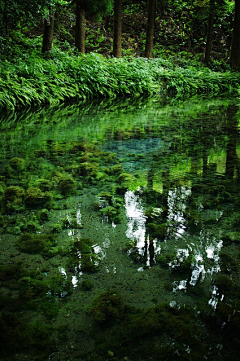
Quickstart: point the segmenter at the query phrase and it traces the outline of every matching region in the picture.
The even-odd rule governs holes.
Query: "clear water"
[[[3,113],[1,122],[0,185],[1,212],[0,217],[0,302],[1,360],[62,360],[139,360],[238,360],[240,322],[240,205],[239,198],[240,182],[239,101],[226,99],[207,100],[193,99],[186,102],[161,104],[155,100],[77,105],[46,109],[22,115]]]

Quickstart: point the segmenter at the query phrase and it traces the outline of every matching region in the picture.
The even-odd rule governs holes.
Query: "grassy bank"
[[[75,100],[85,100],[102,97],[106,98],[148,96],[164,96],[168,95],[183,98],[198,94],[205,94],[213,96],[222,94],[237,96],[240,86],[240,73],[228,71],[227,72],[213,71],[196,61],[189,60],[187,56],[176,56],[163,54],[160,58],[150,59],[129,57],[120,59],[106,58],[101,55],[93,53],[82,55],[71,52],[56,50],[45,58],[40,52],[28,50],[24,52],[19,51],[11,60],[0,59],[0,109],[16,109],[21,107],[54,104]]]

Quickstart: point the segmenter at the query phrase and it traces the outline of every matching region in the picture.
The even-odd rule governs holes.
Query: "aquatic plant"
[[[72,245],[69,252],[70,254],[68,261],[68,263],[69,267],[74,268],[75,268],[80,271],[85,272],[93,273],[98,271],[99,269],[99,261],[100,261],[99,257],[95,254],[93,245],[93,241],[89,238],[83,238],[78,241],[74,242],[74,245]]]
[[[55,253],[58,251],[54,248],[57,244],[56,238],[57,237],[50,234],[37,234],[25,233],[20,236],[17,241],[17,247],[23,252],[34,254],[38,253],[43,255],[44,256],[51,257]]]
[[[6,212],[10,212],[21,211],[25,208],[24,202],[25,196],[25,191],[22,187],[16,186],[11,186],[6,188],[3,195],[4,207]]]
[[[108,323],[117,320],[115,319],[119,319],[122,313],[124,304],[121,296],[118,291],[114,290],[112,290],[104,293],[100,295],[93,301],[91,306],[90,313],[94,318],[96,321],[102,324]]]
[[[46,192],[42,192],[41,189],[40,189],[36,187],[31,187],[27,189],[25,196],[25,204],[29,207],[33,208],[46,207],[50,205],[50,202],[52,198],[52,196],[50,193]]]
[[[67,176],[69,177],[63,177],[60,179],[59,180],[57,187],[61,194],[65,196],[74,193],[76,190],[76,184],[74,180],[71,176]]]
[[[14,170],[17,172],[22,172],[24,170],[25,166],[25,160],[21,158],[17,157],[16,157],[9,159],[9,164],[13,169]]]

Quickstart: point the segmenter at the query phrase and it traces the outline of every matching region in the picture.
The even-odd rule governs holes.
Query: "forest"
[[[0,105],[2,109],[12,110],[17,108],[96,98],[136,97],[152,95],[186,97],[197,94],[208,94],[217,95],[222,94],[237,95],[239,87],[240,49],[239,43],[240,35],[240,7],[239,0],[177,0],[151,0],[147,1],[125,0],[78,0],[74,1],[62,0],[43,1],[45,0],[23,1],[1,0],[0,5],[0,39],[1,51],[0,60],[1,64],[0,75]]]
[[[240,333],[240,51],[240,0],[0,0],[0,295],[0,361],[239,361]]]

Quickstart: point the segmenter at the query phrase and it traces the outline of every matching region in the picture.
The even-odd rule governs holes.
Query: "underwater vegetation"
[[[25,141],[24,134],[12,125],[1,157],[0,180],[0,331],[3,336],[0,348],[2,361],[45,360],[123,361],[196,360],[238,360],[240,322],[239,283],[240,259],[239,221],[240,217],[239,194],[239,174],[237,166],[232,174],[226,164],[229,157],[229,135],[225,134],[229,118],[207,105],[203,113],[203,121],[198,123],[195,104],[194,113],[187,109],[179,118],[180,107],[168,123],[167,118],[168,108],[161,123],[159,107],[156,116],[156,123],[152,127],[150,118],[142,123],[142,105],[139,123],[134,124],[132,117],[125,125],[121,117],[127,118],[120,107],[110,117],[97,113],[97,123],[88,122],[92,108],[86,108],[86,122],[90,128],[85,129],[79,114],[74,118],[79,128],[68,134],[70,127],[66,108],[61,124],[42,116],[43,134],[35,135],[30,118],[27,122],[30,136],[29,142]],[[90,130],[102,136],[90,143]],[[238,161],[239,149],[236,143],[234,156]],[[119,124],[115,124],[114,119],[118,115]],[[223,113],[228,115],[227,108],[223,107]],[[103,142],[106,131],[107,145]],[[50,127],[45,130],[44,122]]]

